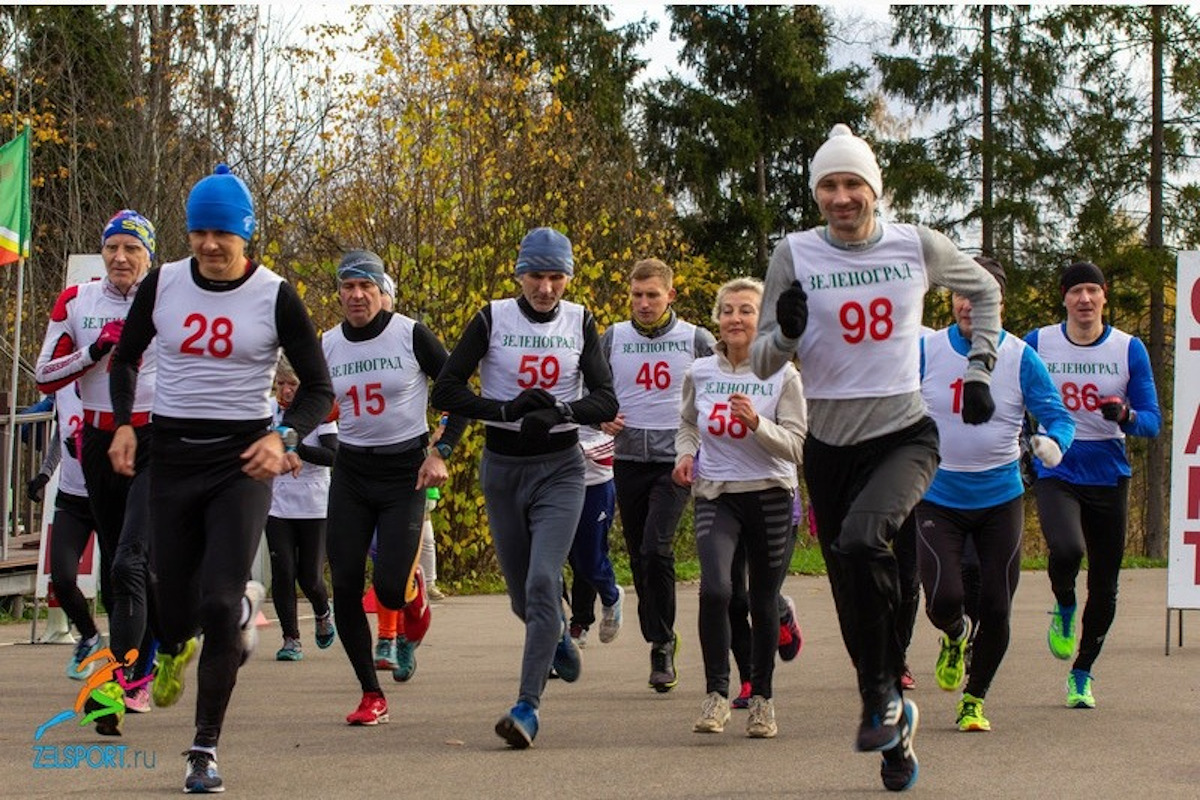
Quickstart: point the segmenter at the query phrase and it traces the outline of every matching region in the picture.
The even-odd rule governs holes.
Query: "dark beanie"
[[[546,227],[532,229],[524,238],[520,244],[515,273],[519,275],[529,272],[560,272],[572,277],[574,264],[571,243],[567,236],[553,229]]]
[[[989,256],[976,256],[974,260],[993,276],[999,285],[1001,294],[1002,298],[1006,291],[1006,273],[1004,268],[998,260]]]
[[[1106,287],[1106,282],[1103,274],[1099,267],[1090,262],[1076,262],[1065,269],[1060,279],[1061,292],[1065,295],[1068,290],[1077,285],[1085,283],[1091,283]]]
[[[374,252],[363,250],[352,250],[343,255],[337,269],[337,280],[364,279],[369,280],[377,286],[381,292],[394,295],[394,285],[389,287],[390,280],[386,274],[382,259]]]

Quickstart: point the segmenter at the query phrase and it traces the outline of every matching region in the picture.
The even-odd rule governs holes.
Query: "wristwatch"
[[[437,442],[434,446],[434,448],[441,457],[444,460],[449,458],[452,451],[451,445],[441,442]]]
[[[281,438],[286,452],[290,453],[295,452],[299,442],[298,434],[294,428],[281,425],[273,429]]]

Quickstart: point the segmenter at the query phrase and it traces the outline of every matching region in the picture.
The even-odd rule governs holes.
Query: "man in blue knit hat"
[[[472,318],[435,384],[430,403],[436,408],[485,421],[486,436],[480,471],[490,530],[515,614],[525,623],[526,635],[517,704],[495,724],[496,733],[515,749],[529,748],[538,732],[540,700],[551,666],[567,683],[578,679],[581,668],[579,652],[569,634],[562,605],[562,575],[585,498],[584,462],[576,428],[612,420],[618,410],[610,370],[602,355],[593,315],[586,308],[562,299],[575,270],[570,240],[558,231],[544,227],[531,230],[521,242],[515,270],[521,296],[490,302]],[[477,395],[468,382],[478,367],[482,390]]]
[[[110,386],[116,430],[109,453],[115,471],[127,475],[141,449],[129,426],[133,399],[140,385],[140,361],[154,337],[161,376],[152,409],[156,425],[150,491],[152,561],[161,643],[152,695],[157,706],[172,706],[182,693],[185,668],[196,652],[195,634],[204,633],[199,666],[194,740],[187,753],[184,792],[207,793],[225,790],[216,763],[216,747],[240,666],[250,656],[257,639],[255,620],[266,590],[257,581],[246,582],[267,519],[271,498],[271,479],[300,465],[296,445],[328,415],[334,394],[314,326],[297,293],[284,279],[248,259],[245,250],[255,228],[254,205],[246,185],[223,163],[193,187],[186,204],[191,257],[165,265],[147,276],[127,319],[112,365]],[[301,383],[279,426],[273,427],[269,395],[282,348]]]
[[[97,733],[120,736],[125,710],[136,713],[150,710],[149,691],[138,681],[148,673],[153,658],[147,597],[149,581],[147,552],[150,414],[155,385],[156,359],[152,350],[141,366],[145,378],[134,401],[130,432],[143,444],[144,453],[128,476],[114,471],[106,455],[115,431],[108,381],[111,354],[120,338],[124,323],[156,254],[156,237],[153,223],[136,211],[125,208],[108,220],[101,235],[101,255],[106,272],[103,279],[66,288],[54,305],[35,375],[40,391],[50,393],[76,385],[82,406],[82,436],[66,438],[68,448],[81,443],[80,460],[101,554],[101,594],[109,616],[109,646],[115,660],[126,665],[128,653],[137,650],[137,662],[123,669],[122,681],[135,687],[127,691],[115,682],[106,683],[100,690],[114,701],[115,712],[95,718]],[[71,614],[82,635],[67,668],[68,677],[85,681],[98,664],[87,660],[104,646],[85,609]],[[53,548],[68,544],[55,536]]]

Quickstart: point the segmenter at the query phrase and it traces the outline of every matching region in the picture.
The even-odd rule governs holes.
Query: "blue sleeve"
[[[1130,342],[1128,357],[1130,375],[1126,393],[1128,403],[1135,413],[1133,420],[1121,427],[1127,435],[1154,437],[1158,435],[1161,425],[1161,414],[1148,353],[1140,339],[1133,337]]]
[[[1025,335],[1024,340],[1028,346],[1032,348],[1036,352],[1038,345],[1038,329],[1034,329]]]
[[[1060,394],[1049,374],[1044,362],[1032,347],[1026,347],[1023,352],[1020,370],[1020,380],[1025,407],[1036,417],[1040,425],[1065,453],[1074,441],[1075,427],[1074,420],[1063,404]]]

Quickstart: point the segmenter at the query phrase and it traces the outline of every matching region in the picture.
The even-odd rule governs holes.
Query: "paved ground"
[[[785,585],[799,606],[806,642],[799,658],[776,672],[777,740],[745,739],[742,711],[721,736],[691,733],[704,691],[696,628],[696,586],[680,585],[681,683],[671,694],[658,695],[646,688],[648,652],[637,633],[630,591],[626,629],[612,645],[589,644],[582,680],[572,686],[552,680],[544,699],[541,736],[528,752],[508,751],[491,727],[514,699],[522,631],[502,596],[453,597],[435,607],[434,626],[419,653],[419,671],[410,684],[394,684],[385,673],[392,722],[375,728],[348,728],[342,721],[360,697],[340,644],[319,652],[305,621],[306,659],[299,663],[275,663],[278,626],[263,627],[263,645],[240,675],[221,746],[220,768],[231,793],[254,798],[339,797],[467,798],[500,797],[676,798],[881,796],[877,756],[851,752],[858,702],[824,578],[793,577]],[[1124,572],[1118,620],[1096,670],[1097,711],[1063,708],[1066,663],[1052,659],[1043,642],[1050,596],[1045,573],[1025,573],[1017,598],[1012,646],[986,704],[993,732],[963,735],[952,726],[957,695],[937,690],[932,674],[937,637],[925,618],[919,620],[911,658],[918,681],[920,778],[912,793],[935,798],[1194,798],[1200,796],[1200,744],[1195,730],[1200,714],[1200,613],[1184,615],[1193,639],[1164,657],[1165,570]],[[61,672],[69,654],[66,646],[13,644],[28,639],[28,624],[0,627],[0,777],[6,797],[178,795],[184,774],[181,752],[190,742],[195,673],[179,706],[128,719],[122,739],[105,739],[71,722],[49,728],[35,750],[34,731],[73,701],[79,686]],[[104,746],[123,745],[126,768],[35,768],[34,763],[81,753],[99,764]]]

